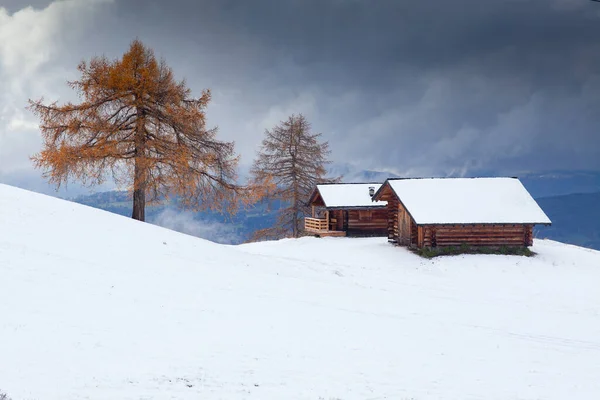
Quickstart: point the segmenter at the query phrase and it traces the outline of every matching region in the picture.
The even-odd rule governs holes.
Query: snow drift
[[[0,184],[0,388],[15,400],[104,399],[421,399],[595,399],[600,397],[600,252],[536,239],[534,258],[474,255],[424,260],[381,239],[310,238],[236,246],[220,245],[84,206],[6,186]]]

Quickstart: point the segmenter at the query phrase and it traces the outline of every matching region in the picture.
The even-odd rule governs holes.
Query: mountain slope
[[[518,177],[534,198],[560,196],[575,193],[590,193],[600,191],[600,171],[547,171],[543,173],[533,173],[519,174]]]
[[[541,226],[536,228],[536,237],[549,238],[563,242],[600,250],[600,192],[596,193],[590,193],[572,194],[561,196],[547,197],[535,199],[538,203],[545,211],[552,221],[552,225],[547,227]]]
[[[234,246],[220,245],[73,203],[0,185],[0,388],[15,399],[327,399],[591,399],[600,396],[597,372],[600,368],[600,292],[596,289],[600,276],[600,252],[548,241],[535,241],[536,258],[501,256],[468,256],[424,260],[381,239],[302,239]]]

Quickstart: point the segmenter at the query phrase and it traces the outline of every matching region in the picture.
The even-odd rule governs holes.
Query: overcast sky
[[[331,144],[333,161],[355,163],[359,168],[385,170],[408,176],[502,174],[557,170],[600,170],[600,4],[585,0],[237,0],[112,0],[30,1],[2,0],[0,11],[0,181],[12,181],[34,175],[28,156],[39,150],[40,141],[34,117],[24,109],[28,98],[73,99],[65,80],[76,78],[76,66],[80,60],[103,54],[115,59],[124,53],[133,39],[138,37],[171,65],[178,78],[185,78],[195,94],[208,87],[213,91],[213,101],[207,111],[209,124],[218,126],[222,139],[235,140],[244,164],[250,164],[264,131],[292,113],[304,113]]]

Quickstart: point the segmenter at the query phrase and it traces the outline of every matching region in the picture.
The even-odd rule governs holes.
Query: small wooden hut
[[[312,216],[305,218],[305,231],[320,236],[387,236],[387,203],[383,201],[372,201],[372,195],[381,187],[381,183],[338,183],[336,184],[323,184],[317,185],[309,199],[309,204],[312,209]]]
[[[387,226],[388,242],[417,247],[456,246],[464,245],[475,246],[531,246],[533,242],[533,226],[537,224],[550,225],[550,220],[517,178],[420,178],[416,179],[388,179],[373,196],[373,201],[387,201],[388,222]]]

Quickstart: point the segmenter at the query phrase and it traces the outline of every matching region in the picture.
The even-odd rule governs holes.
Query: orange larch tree
[[[234,153],[234,143],[216,140],[217,129],[206,129],[205,109],[210,100],[210,91],[205,90],[199,98],[193,98],[185,81],[176,81],[171,70],[163,60],[157,61],[154,52],[136,39],[122,58],[112,61],[104,57],[95,57],[89,63],[83,62],[78,66],[81,78],[68,84],[79,93],[81,103],[44,104],[42,99],[29,102],[29,107],[41,120],[40,127],[43,138],[43,150],[32,157],[36,167],[44,170],[45,177],[58,186],[71,180],[78,180],[89,186],[99,184],[108,179],[131,188],[133,196],[133,218],[144,222],[146,201],[151,202],[163,196],[176,195],[183,205],[196,209],[201,208],[232,211],[247,194],[242,187],[236,184],[238,156]]]

